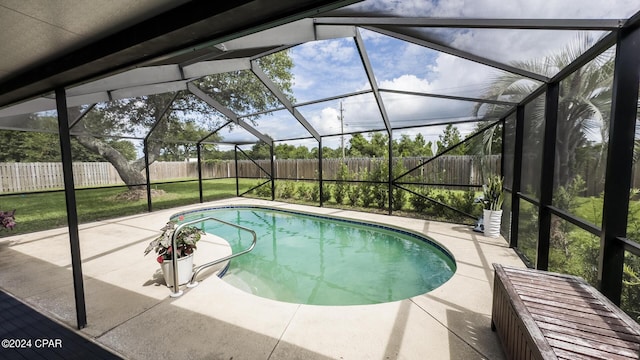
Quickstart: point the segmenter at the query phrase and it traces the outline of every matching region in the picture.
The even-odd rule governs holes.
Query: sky
[[[378,88],[474,97],[480,97],[503,72],[484,65],[406,42],[372,31],[359,28]],[[369,0],[340,10],[345,16],[359,10],[373,11],[374,15],[446,17],[501,18],[549,18],[608,19],[627,18],[640,8],[640,0],[601,1],[587,0],[551,0],[542,2],[515,0],[505,2],[501,0],[395,1]],[[294,63],[294,80],[293,92],[296,104],[371,89],[359,52],[353,38],[339,38],[305,43],[289,50]],[[496,61],[509,64],[520,61],[531,61],[560,51],[578,36],[577,31],[541,30],[437,29],[429,29],[422,32],[432,40],[450,44],[455,48]],[[299,107],[299,111],[321,135],[340,133],[341,113],[345,132],[385,128],[377,102],[371,93]],[[475,103],[462,101],[383,93],[382,98],[392,126],[410,126],[430,120],[463,120],[471,118]],[[285,111],[265,116],[259,122],[258,129],[279,139],[309,136],[305,129]],[[394,139],[405,133],[413,137],[420,131],[429,140],[436,141],[443,128],[439,127],[394,131]],[[458,128],[464,136],[474,130],[475,124],[459,124]],[[323,146],[337,147],[340,137],[324,140]],[[588,34],[594,42],[604,34],[599,31],[593,31]]]

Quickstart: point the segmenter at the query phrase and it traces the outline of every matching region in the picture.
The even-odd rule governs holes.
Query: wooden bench
[[[494,263],[495,274],[491,329],[496,331],[502,343],[507,358],[517,360],[542,359],[602,359],[613,360],[640,359],[640,325],[631,318],[581,278],[536,270],[506,267]]]

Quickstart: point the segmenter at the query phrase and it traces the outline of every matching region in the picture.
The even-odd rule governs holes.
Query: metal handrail
[[[255,247],[257,240],[257,236],[254,230],[218,219],[210,216],[194,220],[180,224],[173,233],[172,240],[172,247],[174,250],[174,254],[176,254],[177,245],[176,241],[178,233],[185,227],[197,223],[211,220],[246,231],[252,234],[253,238],[251,245],[246,249],[238,253],[229,255],[205,264],[199,266],[194,269],[192,276],[187,286],[190,288],[197,286],[199,282],[194,282],[195,279],[201,271],[209,267],[231,259],[249,252]],[[177,256],[172,256],[172,261],[174,286],[171,297],[178,297],[182,295],[183,291],[179,289],[179,284],[177,268]]]

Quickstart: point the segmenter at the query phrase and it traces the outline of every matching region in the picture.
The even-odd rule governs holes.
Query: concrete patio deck
[[[497,335],[490,330],[493,277],[492,263],[525,267],[503,238],[493,239],[474,232],[467,226],[328,208],[322,208],[242,198],[235,198],[80,225],[80,232],[88,326],[78,332],[127,359],[463,359],[504,359]],[[180,211],[226,204],[256,204],[390,224],[426,234],[447,248],[456,258],[457,271],[447,283],[428,293],[401,301],[364,306],[317,306],[286,303],[258,297],[235,288],[212,274],[204,274],[198,287],[186,290],[183,297],[169,298],[170,291],[163,283],[159,267],[152,254],[143,258],[143,251],[171,215]],[[0,288],[22,300],[43,313],[74,328],[76,323],[69,244],[66,228],[0,239]],[[211,236],[200,242],[195,261],[198,265],[230,252],[226,242]]]

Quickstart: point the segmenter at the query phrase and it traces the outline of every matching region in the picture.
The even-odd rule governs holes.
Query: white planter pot
[[[503,210],[498,210],[496,211],[484,209],[483,211],[483,215],[484,235],[490,237],[496,238],[500,236],[500,229],[502,214]]]
[[[179,258],[177,262],[178,278],[179,285],[185,284],[189,282],[191,278],[193,270],[193,253],[185,257]],[[173,287],[174,282],[173,275],[172,260],[165,260],[160,264],[162,269],[165,281],[168,287]]]

